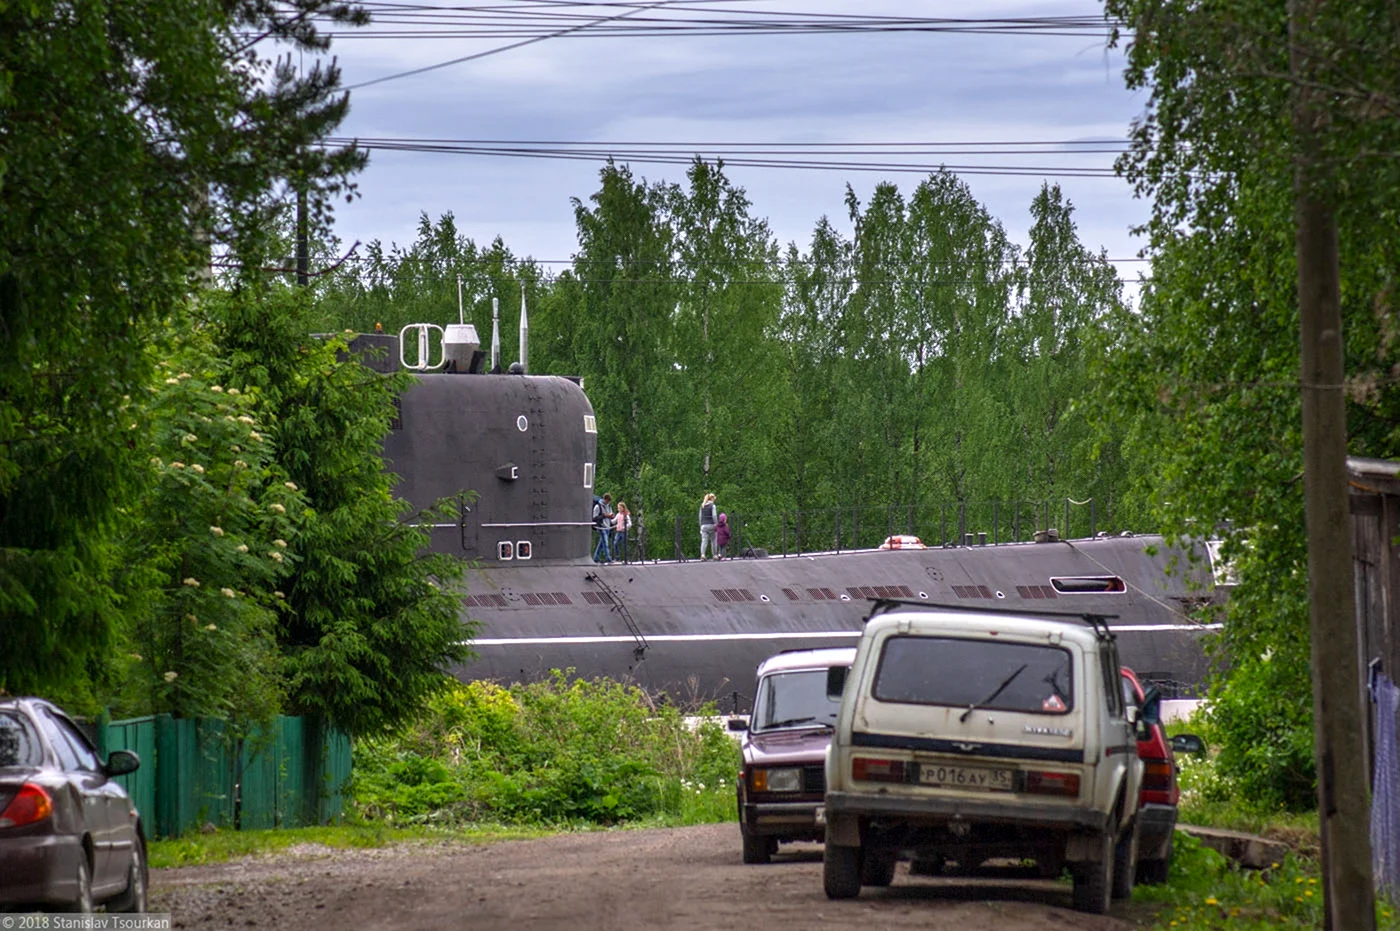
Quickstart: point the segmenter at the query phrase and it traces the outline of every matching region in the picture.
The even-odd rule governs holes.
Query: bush
[[[739,766],[738,748],[721,726],[705,720],[693,728],[678,707],[656,704],[642,689],[609,680],[572,680],[557,670],[545,681],[505,688],[484,681],[459,685],[431,699],[427,712],[389,737],[358,742],[352,795],[362,817],[411,822],[484,819],[525,824],[595,823],[610,824],[647,819],[686,823],[734,818],[733,777]],[[707,706],[699,714],[715,714]]]
[[[1233,784],[1235,794],[1262,810],[1309,811],[1316,807],[1316,780],[1313,746],[1313,722],[1307,662],[1287,662],[1282,656],[1266,655],[1241,662],[1232,670],[1227,688],[1217,690],[1211,697],[1209,721],[1212,729],[1219,737],[1218,767],[1221,775]]]

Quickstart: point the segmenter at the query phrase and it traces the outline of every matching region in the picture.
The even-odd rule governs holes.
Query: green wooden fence
[[[118,778],[135,802],[148,828],[155,836],[173,837],[209,823],[222,828],[250,829],[315,825],[339,821],[342,810],[342,793],[351,771],[350,739],[307,718],[278,717],[268,730],[235,740],[224,722],[213,719],[180,719],[164,714],[118,721],[99,720],[96,737],[103,756],[118,748],[134,750],[143,763],[136,772]]]

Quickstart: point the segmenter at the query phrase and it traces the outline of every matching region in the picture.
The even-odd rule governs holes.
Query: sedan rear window
[[[892,636],[885,642],[872,693],[880,701],[915,704],[943,705],[1048,714],[1064,714],[1074,707],[1071,653],[1064,648],[982,639],[964,639],[916,636]]]
[[[43,760],[42,751],[35,731],[23,717],[9,713],[0,713],[0,767],[29,767],[41,765]]]

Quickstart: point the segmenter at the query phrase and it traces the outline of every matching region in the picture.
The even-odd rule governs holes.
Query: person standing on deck
[[[701,539],[700,556],[702,560],[708,558],[707,551],[713,555],[717,555],[715,548],[715,531],[718,513],[714,493],[707,493],[704,498],[700,507],[699,514],[700,535]]]
[[[613,524],[612,551],[614,558],[625,562],[629,561],[627,557],[627,550],[628,532],[632,524],[631,514],[625,502],[619,502]]]
[[[613,561],[611,545],[613,513],[610,493],[606,493],[600,498],[595,498],[592,520],[599,537],[592,559],[599,564]]]
[[[727,554],[727,547],[731,538],[731,531],[728,522],[727,514],[721,513],[717,519],[715,541],[717,554],[717,558],[722,560]]]

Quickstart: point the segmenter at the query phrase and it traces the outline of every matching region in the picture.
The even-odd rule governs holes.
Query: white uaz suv
[[[1137,754],[1136,725],[1123,699],[1116,644],[1103,616],[1031,615],[879,602],[867,620],[848,676],[833,670],[829,686],[843,696],[826,764],[824,885],[829,898],[856,897],[862,885],[889,886],[901,856],[925,865],[954,861],[969,870],[992,858],[1034,859],[1045,876],[1058,876],[1067,865],[1073,877],[1073,906],[1089,913],[1107,912],[1110,899],[1130,896],[1137,857],[1137,813],[1142,766]]]

